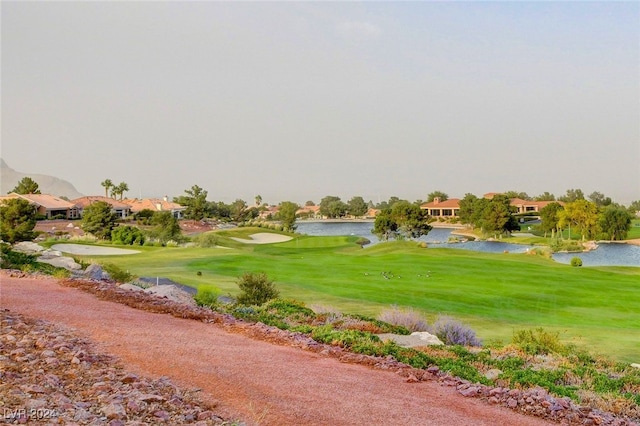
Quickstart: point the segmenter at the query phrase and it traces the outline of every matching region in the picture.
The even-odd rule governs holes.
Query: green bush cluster
[[[135,279],[135,276],[131,274],[127,271],[122,270],[121,268],[114,264],[110,263],[101,264],[102,269],[108,273],[112,280],[121,283],[127,283]]]
[[[570,262],[571,266],[575,267],[579,267],[583,265],[583,262],[581,258],[576,256],[574,258],[573,256]]]
[[[553,333],[545,331],[543,328],[537,328],[535,329],[528,329],[515,331],[513,335],[512,342],[518,347],[526,353],[534,355],[542,355],[554,353],[567,353],[567,347],[560,342],[559,333]]]
[[[136,245],[140,246],[144,245],[146,239],[145,235],[143,231],[136,227],[126,225],[124,226],[119,226],[111,232],[111,239],[114,244],[131,245]]]
[[[276,288],[274,283],[269,279],[265,273],[244,273],[239,279],[237,283],[241,292],[237,299],[238,304],[245,305],[257,305],[259,306],[272,299],[278,297],[279,292]]]

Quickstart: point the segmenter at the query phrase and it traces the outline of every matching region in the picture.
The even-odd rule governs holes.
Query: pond
[[[558,262],[568,264],[573,256],[580,257],[583,261],[583,266],[631,266],[640,267],[640,246],[635,246],[628,244],[600,243],[598,249],[585,253],[557,253],[552,256]],[[418,241],[426,241],[430,247],[438,247],[456,249],[462,249],[493,253],[502,253],[506,251],[513,253],[525,253],[531,246],[501,242],[479,241],[470,241],[451,244],[447,242],[454,229],[444,228],[434,228],[429,234],[418,239]],[[321,236],[336,235],[352,235],[366,237],[373,244],[381,242],[371,231],[373,227],[373,222],[309,222],[299,221],[297,231],[304,234]]]

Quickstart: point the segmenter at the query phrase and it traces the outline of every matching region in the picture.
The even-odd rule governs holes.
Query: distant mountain
[[[60,197],[63,196],[72,199],[78,198],[84,195],[79,193],[73,185],[69,182],[52,176],[37,174],[27,174],[16,171],[7,165],[5,161],[0,158],[0,195],[4,195],[15,188],[21,179],[28,176],[34,180],[38,185],[41,193],[48,194]]]

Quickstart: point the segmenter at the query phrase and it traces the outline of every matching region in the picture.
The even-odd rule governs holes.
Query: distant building
[[[179,204],[169,201],[167,196],[161,199],[154,198],[138,199],[126,199],[122,202],[129,205],[132,213],[137,213],[143,210],[160,211],[158,212],[169,211],[177,219],[182,219],[184,215],[185,207]]]
[[[131,210],[129,205],[122,201],[115,200],[115,199],[103,196],[84,196],[71,201],[78,209],[79,215],[82,216],[82,213],[85,208],[94,203],[100,201],[105,202],[110,205],[113,212],[120,218],[125,218],[131,214]]]
[[[442,201],[439,197],[435,197],[432,202],[426,203],[421,204],[420,208],[427,211],[430,216],[435,217],[441,217],[446,218],[455,217],[459,216],[459,212],[460,208],[459,204],[460,200],[455,198],[449,199]]]
[[[27,201],[36,208],[38,214],[49,219],[61,218],[66,219],[76,219],[80,217],[78,209],[74,202],[72,202],[47,194],[18,194],[14,192],[6,196],[0,197],[0,202],[9,199],[23,199]]]

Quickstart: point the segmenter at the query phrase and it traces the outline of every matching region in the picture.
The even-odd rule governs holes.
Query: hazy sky
[[[129,183],[129,196],[177,196],[196,184],[209,191],[209,200],[253,199],[259,193],[265,202],[320,200],[324,195],[338,195],[345,201],[357,194],[375,202],[393,195],[411,200],[422,199],[436,189],[455,197],[516,189],[534,195],[547,191],[561,196],[570,188],[601,192],[624,204],[640,198],[640,2],[136,2],[1,2],[2,67],[2,158],[17,171],[52,175],[71,181],[82,194],[101,194],[103,179]]]

